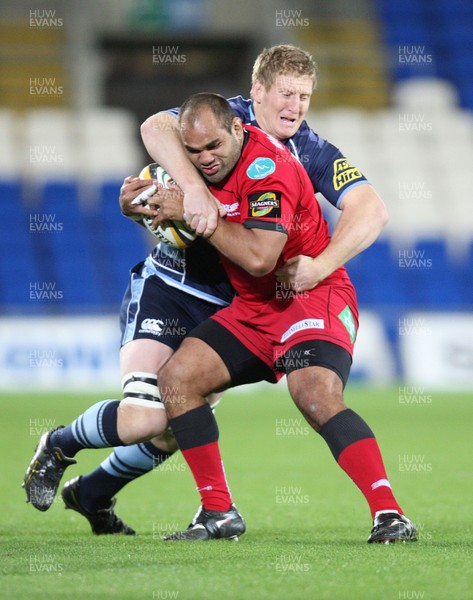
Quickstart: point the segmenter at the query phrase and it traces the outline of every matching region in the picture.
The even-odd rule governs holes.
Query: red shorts
[[[333,343],[345,349],[352,357],[358,324],[358,311],[355,291],[350,282],[346,281],[341,284],[331,285],[320,285],[310,291],[292,295],[291,300],[274,298],[264,303],[251,303],[236,296],[229,307],[220,310],[210,318],[218,322],[234,335],[248,350],[273,369],[278,380],[282,375],[275,369],[275,364],[292,347],[302,342],[321,340]]]

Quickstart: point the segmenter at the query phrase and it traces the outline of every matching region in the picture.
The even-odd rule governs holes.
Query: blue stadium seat
[[[424,12],[424,8],[422,0],[399,0],[395,2],[391,0],[379,0],[375,6],[377,9],[380,16],[384,19],[389,22],[396,20],[406,19],[405,15],[408,14],[410,19],[422,18]]]
[[[3,218],[0,221],[0,230],[2,239],[6,236],[13,239],[21,232],[17,228],[22,222],[25,216],[22,199],[22,195],[20,182],[15,180],[0,180],[0,196],[2,200],[2,214]]]
[[[371,306],[375,305],[392,306],[406,306],[409,301],[409,295],[402,278],[399,267],[397,258],[393,252],[390,242],[386,240],[378,240],[369,248],[347,263],[347,270],[355,286],[360,306]]]
[[[120,214],[118,199],[122,182],[104,182],[100,187],[100,198],[95,211],[91,218],[94,222],[95,233],[94,240],[97,251],[106,261],[110,287],[109,291],[113,298],[121,300],[129,279],[129,270],[136,264],[146,257],[152,245],[152,236],[137,224]]]
[[[408,25],[404,19],[402,20],[392,22],[389,27],[385,29],[385,39],[389,44],[405,46],[403,45],[417,46],[430,45],[432,42],[432,34],[423,21],[415,22],[410,22]]]
[[[463,297],[463,306],[469,310],[473,309],[473,241],[472,239],[468,245],[467,251],[463,259],[458,263],[457,268],[458,277],[459,279]]]
[[[440,239],[436,240],[419,240],[415,245],[414,249],[413,264],[409,270],[415,292],[414,299],[419,308],[442,309],[458,309],[464,306],[465,300],[461,282],[461,275],[457,266],[449,255],[445,240]]]
[[[468,22],[472,23],[473,17],[473,5],[470,0],[438,0],[435,2],[429,2],[429,9],[436,14],[444,21],[455,20],[453,21]]]
[[[104,285],[101,279],[84,213],[80,206],[77,185],[73,182],[47,182],[40,191],[40,202],[38,210],[55,223],[56,229],[42,235],[39,246],[43,255],[47,261],[48,269],[47,280],[54,282],[58,291],[62,292],[63,299],[58,306],[68,305],[76,310],[88,305],[99,306],[104,303]]]
[[[394,80],[403,80],[410,77],[421,76],[438,76],[451,81],[459,88],[461,99],[461,107],[473,108],[472,93],[469,88],[473,77],[471,52],[467,50],[471,44],[473,25],[473,2],[469,0],[439,0],[430,3],[425,0],[401,0],[394,2],[387,0],[381,0],[376,4],[381,23],[380,29],[391,56],[391,72]],[[398,60],[399,45],[425,46],[425,53],[433,56],[430,63],[412,63]]]
[[[473,111],[473,82],[470,81],[463,85],[460,91],[460,104],[462,108],[468,109]]]
[[[0,220],[0,254],[2,258],[0,262],[0,305],[4,312],[9,305],[16,310],[22,307],[33,313],[41,312],[41,306],[30,299],[30,288],[37,282],[41,280],[39,262],[34,243],[36,235],[35,231],[31,229],[31,224],[28,213],[23,204],[21,194],[21,187],[19,181],[0,181],[0,196],[5,207],[4,218]]]

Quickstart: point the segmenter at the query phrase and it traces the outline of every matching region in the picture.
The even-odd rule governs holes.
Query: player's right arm
[[[182,144],[179,132],[177,118],[169,112],[160,112],[148,118],[141,126],[141,134],[143,142],[150,156],[168,172],[184,193],[184,210],[187,224],[199,234],[207,237],[212,234],[217,225],[218,215],[224,216],[225,211],[218,201],[209,191],[206,184],[190,161]]]
[[[304,256],[293,257],[275,273],[278,281],[291,285],[300,292],[311,289],[341,266],[368,247],[377,239],[387,222],[388,217],[386,207],[376,191],[361,172],[350,164],[338,148],[326,141],[319,138],[311,129],[309,134],[304,139],[305,145],[299,148],[301,155],[305,157],[304,166],[312,182],[316,192],[321,192],[328,201],[340,210],[341,214],[332,234],[330,242],[324,251],[315,258]]]
[[[253,228],[246,228],[242,223],[228,222],[224,218],[219,218],[218,225],[215,231],[209,239],[210,243],[222,254],[231,261],[242,268],[254,277],[261,277],[271,272],[275,267],[279,257],[287,240],[287,235],[278,231]]]

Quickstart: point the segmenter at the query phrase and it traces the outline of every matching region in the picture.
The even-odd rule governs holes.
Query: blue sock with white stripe
[[[108,456],[101,464],[102,469],[109,474],[116,477],[131,480],[150,471],[159,465],[172,455],[172,453],[166,452],[156,447],[150,441],[129,446],[115,448],[113,453]]]
[[[132,480],[152,470],[166,460],[173,454],[159,449],[149,442],[127,446],[117,447],[101,464],[96,470],[81,478],[79,492],[79,501],[86,510],[93,512],[110,505],[110,499]]]
[[[65,456],[72,458],[80,450],[86,448],[104,448],[124,445],[118,436],[117,425],[117,411],[120,401],[116,400],[105,400],[95,404],[89,408],[69,425],[63,428],[58,429],[51,434],[49,441],[49,448],[59,447]]]

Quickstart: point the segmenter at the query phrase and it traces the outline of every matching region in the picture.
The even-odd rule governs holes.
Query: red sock
[[[219,449],[218,440],[219,435],[217,423],[209,405],[206,403],[170,420],[169,422],[181,451],[191,470],[201,497],[202,505],[207,509],[225,512],[230,508],[232,502]]]
[[[217,441],[181,451],[192,472],[197,485],[197,490],[200,494],[202,503],[206,509],[224,512],[228,510],[232,503],[231,497],[226,478],[222,460],[220,454],[218,442]]]
[[[367,438],[353,443],[346,447],[340,454],[338,458],[338,464],[350,477],[359,488],[368,502],[373,519],[376,511],[391,510],[404,514],[395,499],[386,473],[379,447],[375,438]]]

